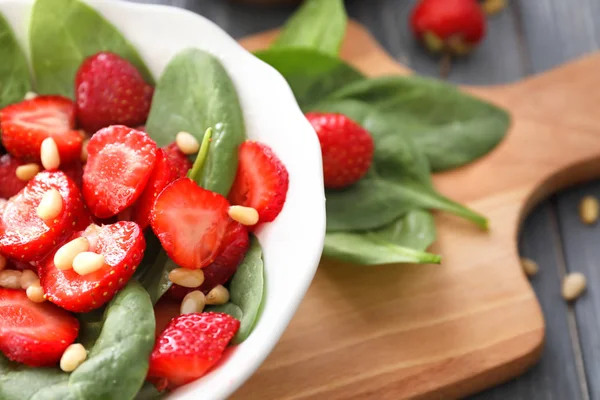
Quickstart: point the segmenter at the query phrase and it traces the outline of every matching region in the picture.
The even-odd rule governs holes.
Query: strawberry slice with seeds
[[[164,149],[171,163],[177,172],[177,178],[185,177],[190,169],[192,168],[193,164],[189,159],[179,148],[175,142],[174,142],[164,148]]]
[[[16,177],[16,168],[24,164],[14,157],[8,154],[0,155],[0,198],[4,198],[7,199],[15,195],[27,185],[27,181],[24,181]]]
[[[190,269],[202,268],[213,262],[220,249],[227,227],[231,220],[227,214],[229,203],[223,196],[200,187],[192,180],[188,178],[181,178],[169,184],[158,196],[152,210],[151,221],[152,229],[170,258],[179,266]]]
[[[240,325],[238,320],[224,313],[207,312],[181,315],[173,319],[157,339],[155,346],[150,357],[148,379],[158,387],[167,387],[171,389],[178,387],[201,377],[213,366],[217,363],[222,356],[225,349],[238,330]]]
[[[0,220],[0,253],[23,262],[36,261],[40,260],[56,246],[82,226],[87,226],[90,221],[90,216],[85,206],[80,192],[75,183],[61,171],[51,172],[44,171],[36,175],[23,190],[7,202]],[[38,217],[37,208],[45,193],[54,188],[60,193],[63,205],[61,211],[53,220],[45,221]]]
[[[204,278],[203,284],[198,288],[187,288],[173,284],[168,292],[170,297],[177,300],[182,300],[190,292],[196,290],[201,290],[206,294],[217,285],[224,284],[231,278],[244,258],[249,246],[249,237],[247,228],[242,224],[232,221],[229,226],[223,240],[222,249],[220,253],[211,264],[203,268]]]
[[[271,148],[261,143],[253,141],[246,141],[239,148],[239,162],[235,180],[229,195],[229,199],[232,204],[256,208],[259,215],[259,222],[269,222],[274,220],[282,209],[286,198],[289,182],[288,173],[285,167],[273,152]]]
[[[60,96],[38,96],[38,97],[5,107],[0,112],[0,131],[2,131],[2,142],[9,153],[18,158],[28,161],[40,161],[40,150],[43,140],[49,137],[53,138],[58,148],[61,162],[66,163],[80,158],[82,139],[78,131],[74,130],[75,122],[75,105],[70,99]]]
[[[50,366],[55,365],[60,359],[66,348],[75,341],[79,331],[79,323],[76,318],[64,310],[48,302],[40,303],[35,303],[28,299],[25,291],[19,290],[0,288],[0,350],[7,358],[33,367]]]
[[[135,221],[144,230],[149,224],[151,211],[158,195],[171,182],[178,178],[176,170],[170,161],[165,151],[159,148],[156,152],[156,161],[151,175],[144,190],[132,208],[131,213],[130,220]]]
[[[91,212],[98,218],[106,218],[116,215],[134,203],[141,194],[151,174],[156,158],[156,144],[146,133],[123,126],[110,126],[99,131],[91,138],[88,144],[88,158],[83,177],[83,195]]]
[[[121,221],[114,224],[101,226],[91,225],[84,231],[73,234],[69,241],[79,237],[86,237],[90,244],[89,251],[104,255],[105,263],[103,267],[91,273],[84,275],[77,274],[73,269],[63,270],[58,269],[54,263],[54,255],[56,251],[50,254],[41,264],[39,272],[41,283],[48,300],[67,310],[75,312],[86,312],[100,307],[109,301],[130,279],[142,259],[146,244],[142,231],[136,223],[128,221]]]

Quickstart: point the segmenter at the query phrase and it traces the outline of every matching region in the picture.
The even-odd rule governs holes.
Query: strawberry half
[[[176,143],[172,143],[164,149],[171,163],[177,172],[177,178],[185,177],[193,165],[189,159],[179,148]]]
[[[86,312],[100,307],[112,299],[116,292],[125,286],[141,261],[145,250],[145,241],[142,231],[137,224],[127,221],[121,221],[114,224],[101,226],[91,225],[85,230],[74,234],[69,240],[83,236],[89,239],[90,245],[89,251],[105,255],[105,265],[96,271],[86,275],[79,275],[73,270],[59,270],[54,264],[54,252],[46,258],[40,267],[39,272],[41,283],[48,300],[67,310],[75,312]]]
[[[106,218],[116,215],[134,203],[141,194],[152,172],[156,157],[156,144],[146,133],[124,126],[111,126],[98,131],[90,140],[88,144],[88,158],[83,177],[83,195],[88,206],[94,215],[99,218]]]
[[[232,221],[229,226],[223,240],[222,249],[220,253],[211,264],[203,268],[204,278],[203,284],[198,288],[187,288],[173,284],[168,292],[171,298],[178,300],[182,300],[190,292],[196,290],[200,290],[207,294],[211,289],[220,284],[225,284],[233,275],[244,258],[249,246],[249,237],[247,228],[242,224]]]
[[[153,88],[145,82],[138,70],[128,61],[113,53],[107,52],[100,52],[86,59],[80,67],[76,75],[75,86],[77,109],[77,118],[83,128],[88,132],[93,133],[102,128],[112,125],[138,126],[144,123],[148,116],[153,93]]]
[[[91,220],[76,184],[61,171],[51,172],[44,171],[37,174],[22,191],[8,201],[0,219],[0,253],[20,261],[28,262],[40,260],[55,247],[75,231],[81,229],[89,224]],[[63,201],[63,208],[59,215],[51,221],[44,221],[37,216],[37,208],[44,194],[52,188],[58,189]]]
[[[15,195],[27,185],[27,181],[20,180],[16,175],[16,168],[24,164],[9,154],[5,154],[0,157],[0,198],[4,198],[7,199]]]
[[[27,298],[26,291],[0,288],[0,350],[7,358],[33,367],[50,366],[55,365],[60,359],[66,348],[75,341],[79,331],[79,321],[69,313],[50,303],[35,303]]]
[[[271,148],[261,143],[253,141],[246,141],[239,148],[239,162],[236,177],[229,195],[229,199],[232,204],[256,208],[258,212],[260,222],[269,222],[274,220],[282,209],[286,198],[289,182],[288,173],[285,167],[274,153]]]
[[[207,312],[181,315],[173,319],[157,339],[155,346],[150,357],[148,379],[159,387],[167,387],[171,389],[178,387],[201,377],[213,366],[218,362],[228,344],[239,329],[240,321],[224,313]]]
[[[213,262],[221,247],[226,230],[231,220],[228,215],[229,202],[221,195],[199,187],[194,181],[188,178],[181,178],[169,184],[158,196],[152,210],[151,223],[152,229],[170,258],[179,266],[190,269],[202,268]]]
[[[60,96],[38,96],[38,97],[5,107],[0,112],[0,130],[2,134],[2,142],[8,152],[18,158],[28,161],[39,161],[41,144],[47,137],[52,137],[57,145],[60,157],[61,163],[67,163],[80,158],[82,138],[78,131],[74,130],[75,122],[75,109],[74,104],[70,99]]]
[[[141,195],[133,206],[131,214],[131,220],[136,222],[143,230],[149,225],[151,212],[157,197],[168,184],[178,178],[177,172],[168,158],[165,151],[159,148],[156,152],[156,159],[152,173]]]

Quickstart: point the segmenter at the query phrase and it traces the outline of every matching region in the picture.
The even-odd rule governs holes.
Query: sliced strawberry
[[[27,181],[24,181],[16,177],[16,168],[23,164],[23,163],[12,156],[8,154],[0,155],[0,198],[7,199],[15,195],[27,185]]]
[[[133,204],[141,194],[152,172],[156,156],[156,144],[143,132],[123,126],[111,126],[98,131],[90,140],[88,146],[88,158],[83,177],[83,195],[90,210],[96,217],[107,218],[117,214]]]
[[[185,268],[194,269],[202,268],[213,262],[220,249],[228,225],[231,220],[228,215],[229,203],[223,196],[200,187],[192,180],[188,178],[180,178],[167,186],[158,196],[152,210],[151,223],[152,228],[170,258],[178,265]]]
[[[86,275],[79,275],[73,270],[59,270],[54,264],[54,253],[48,256],[40,267],[40,277],[42,286],[49,300],[67,310],[75,312],[86,312],[100,307],[112,299],[116,292],[126,285],[141,261],[145,250],[145,240],[142,232],[137,224],[127,221],[121,221],[114,224],[101,226],[91,225],[84,231],[75,233],[69,240],[83,236],[89,239],[90,245],[89,251],[105,255],[105,265],[96,271]]]
[[[154,307],[155,318],[156,324],[156,328],[155,337],[158,337],[164,330],[171,320],[181,314],[180,310],[181,306],[181,302],[170,298],[166,296],[162,296],[159,300]]]
[[[164,150],[159,148],[156,152],[156,159],[153,170],[144,190],[134,205],[132,206],[130,220],[135,221],[144,230],[149,224],[151,211],[158,195],[171,182],[178,178],[177,172],[169,160]]]
[[[232,204],[256,208],[259,215],[259,222],[269,222],[274,220],[282,209],[286,198],[289,182],[288,173],[285,167],[273,152],[271,148],[261,143],[253,141],[246,141],[239,148],[239,165],[234,183],[229,194],[229,199]]]
[[[37,266],[32,263],[22,262],[14,260],[9,258],[7,261],[6,269],[18,270],[19,271],[30,270],[37,273],[38,269]]]
[[[66,348],[75,341],[79,331],[79,323],[77,319],[64,310],[48,302],[40,303],[35,303],[28,299],[24,291],[0,288],[0,350],[10,359],[33,367],[52,366],[58,362]]]
[[[18,158],[28,161],[39,161],[41,144],[44,139],[52,137],[58,146],[61,163],[67,163],[80,158],[82,139],[78,131],[74,130],[75,122],[75,105],[70,99],[60,96],[39,96],[35,98],[8,106],[0,111],[0,131],[2,131],[2,142],[9,153]]]
[[[228,344],[239,329],[240,321],[224,313],[207,312],[181,315],[173,319],[167,327],[157,339],[155,346],[151,354],[148,376],[149,380],[159,387],[167,386],[172,389],[190,382],[201,377],[213,366],[218,362]]]
[[[185,177],[193,165],[189,159],[179,148],[176,143],[171,143],[170,145],[164,148],[164,149],[170,160],[177,172],[177,177]]]
[[[91,220],[83,202],[81,194],[75,183],[61,171],[51,172],[44,171],[36,175],[21,192],[8,201],[0,219],[0,253],[20,261],[39,261],[56,246],[82,226],[87,226]],[[62,211],[56,218],[50,221],[44,221],[37,216],[37,208],[44,194],[52,188],[57,189],[62,197],[63,203]]]
[[[76,183],[79,188],[82,188],[83,172],[83,165],[79,159],[68,164],[60,166],[60,169]]]
[[[182,300],[190,292],[196,290],[200,290],[207,294],[211,289],[220,284],[225,284],[233,275],[244,258],[249,246],[249,237],[247,228],[242,224],[232,221],[229,226],[223,240],[222,249],[220,253],[211,264],[203,268],[204,276],[204,283],[198,288],[187,288],[173,284],[168,292],[171,298],[178,300]]]

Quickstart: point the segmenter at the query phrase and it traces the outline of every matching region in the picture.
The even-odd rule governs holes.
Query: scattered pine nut
[[[571,273],[565,276],[562,283],[562,295],[565,300],[570,301],[576,300],[583,292],[586,288],[586,278],[582,273],[576,272],[575,273]]]
[[[39,279],[38,280],[27,287],[26,292],[27,297],[32,301],[36,303],[41,303],[45,301],[46,301],[45,294],[42,287],[41,287]]]
[[[0,254],[0,271],[4,269],[6,267],[7,263],[7,258],[3,255]]]
[[[38,275],[34,272],[30,270],[26,269],[27,270],[22,271],[20,278],[20,286],[22,289],[26,289],[32,284],[37,281],[39,281]]]
[[[229,301],[230,295],[228,289],[221,285],[217,285],[212,289],[209,292],[206,296],[206,304],[213,305],[219,305],[227,303]]]
[[[487,15],[494,15],[498,13],[503,10],[506,6],[506,0],[484,0],[481,5],[484,11]]]
[[[57,145],[54,139],[49,137],[44,139],[41,145],[40,156],[42,165],[45,169],[50,171],[58,169],[60,165],[60,157]]]
[[[25,181],[28,181],[37,175],[40,171],[40,167],[38,164],[34,163],[29,163],[31,164],[25,164],[18,167],[17,167],[15,172],[18,179]]]
[[[60,368],[65,372],[72,372],[87,359],[87,352],[82,344],[77,343],[75,344],[71,344],[64,352],[61,358],[60,363]]]
[[[182,131],[177,134],[175,140],[178,147],[184,154],[188,155],[197,153],[200,147],[200,144],[196,138],[191,134],[187,132]]]
[[[22,274],[21,271],[11,270],[4,270],[0,272],[0,287],[11,289],[21,289],[21,285],[20,280]]]
[[[36,210],[38,217],[45,221],[51,220],[57,217],[61,212],[63,208],[63,200],[58,189],[52,188],[45,193],[42,198]]]
[[[169,274],[169,280],[177,285],[182,286],[188,288],[196,288],[202,285],[204,281],[204,272],[200,269],[192,270],[184,268],[174,268]]]
[[[228,212],[230,218],[244,225],[249,226],[255,225],[259,219],[259,215],[256,209],[249,207],[235,205],[229,207]]]
[[[180,314],[201,313],[204,309],[206,303],[204,293],[198,290],[196,290],[187,294],[184,298],[181,304],[180,310]]]
[[[521,258],[521,265],[524,272],[528,277],[532,277],[536,275],[538,273],[539,269],[539,268],[536,262],[530,259],[526,258]]]
[[[74,239],[60,247],[54,256],[54,263],[57,268],[61,270],[67,270],[73,268],[73,262],[76,256],[81,253],[89,251],[89,240],[85,237],[80,237],[75,239]]]
[[[30,91],[29,91],[25,94],[24,99],[25,100],[31,100],[39,96],[38,95],[38,94],[34,92]]]
[[[585,196],[581,201],[579,205],[579,212],[581,221],[585,224],[589,225],[593,224],[597,221],[599,216],[600,206],[598,201],[595,197],[591,196]]]
[[[83,163],[87,162],[88,154],[87,146],[88,148],[89,139],[85,139],[82,144],[82,146],[80,158]]]
[[[104,255],[88,251],[86,251],[78,254],[74,257],[72,265],[74,271],[80,275],[86,275],[94,272],[102,268],[105,264],[105,259]]]

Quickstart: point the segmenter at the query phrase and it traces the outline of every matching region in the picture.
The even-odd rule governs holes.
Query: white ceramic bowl
[[[253,332],[247,340],[235,348],[219,366],[202,378],[181,388],[170,395],[168,399],[222,399],[234,392],[260,365],[274,347],[298,307],[314,275],[322,251],[325,229],[325,208],[320,149],[316,135],[300,110],[287,83],[279,73],[247,52],[215,24],[200,16],[186,10],[165,6],[138,4],[116,1],[89,1],[89,3],[117,27],[136,47],[154,75],[158,77],[170,59],[183,48],[195,47],[208,51],[220,59],[235,84],[241,102],[248,137],[265,143],[272,147],[288,169],[290,180],[289,190],[284,208],[276,220],[257,233],[263,248],[266,272],[266,297],[263,311]],[[27,35],[31,0],[0,0],[0,10],[7,18],[23,46],[27,50]]]

